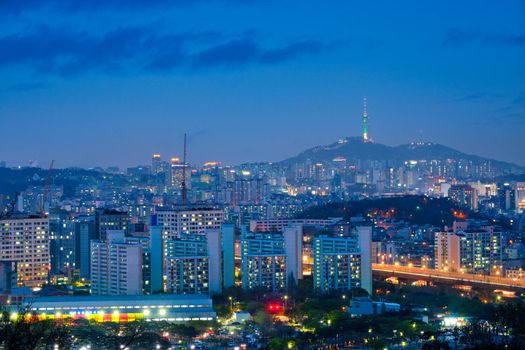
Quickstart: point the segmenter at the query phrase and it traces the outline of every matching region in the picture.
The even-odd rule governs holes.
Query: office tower
[[[108,230],[114,231],[119,230],[126,232],[128,231],[129,221],[128,214],[125,212],[121,212],[114,210],[105,209],[103,210],[99,210],[95,212],[96,226],[97,234],[99,239],[103,241],[106,240],[106,234]]]
[[[51,274],[59,274],[66,273],[71,269],[76,268],[76,223],[66,210],[51,210],[48,216],[49,222],[50,252]]]
[[[476,273],[480,273],[494,275],[501,275],[502,271],[502,241],[501,232],[493,226],[483,226],[467,223],[469,222],[455,222],[452,230],[445,229],[445,232],[436,232],[434,243],[435,254],[434,259],[436,269],[455,272]]]
[[[221,235],[222,257],[222,268],[223,284],[223,288],[231,287],[235,285],[235,277],[234,273],[235,265],[235,224],[223,224],[221,227]]]
[[[361,256],[361,288],[365,289],[372,296],[372,270],[371,266],[372,240],[372,227],[368,226],[358,226],[357,229],[357,233],[359,245]]]
[[[100,295],[133,295],[142,294],[142,289],[143,281],[142,277],[143,255],[142,246],[139,244],[126,242],[124,231],[116,231],[106,230],[106,240],[96,240],[91,242],[91,294]]]
[[[180,237],[167,241],[168,249],[166,263],[166,288],[168,293],[177,294],[213,294],[221,292],[221,253],[220,230],[208,230],[205,235],[201,235],[181,234]]]
[[[152,158],[151,173],[154,175],[156,175],[162,172],[162,164],[161,155],[159,154],[153,154]]]
[[[357,239],[346,237],[337,237],[319,236],[314,239],[313,249],[314,253],[314,288],[322,293],[326,293],[335,290],[341,290],[345,291],[354,288],[361,287],[361,256]]]
[[[190,188],[191,184],[191,170],[189,164],[184,163],[178,158],[171,158],[170,175],[170,184],[172,188],[178,191],[182,190],[183,179],[185,178],[187,188]]]
[[[241,263],[242,287],[246,289],[255,289],[259,288],[273,291],[284,290],[289,287],[292,283],[297,283],[297,279],[302,278],[302,226],[293,226],[285,229],[283,233],[267,232],[250,232],[246,226],[243,225],[241,239]]]
[[[10,219],[0,220],[0,261],[12,261],[17,263],[18,276],[19,284],[29,287],[39,287],[46,283],[50,267],[49,240],[49,220],[45,218],[14,218]]]
[[[476,211],[477,209],[478,203],[476,190],[469,185],[463,184],[458,185],[452,185],[448,191],[448,197],[456,203],[461,207],[467,208]]]

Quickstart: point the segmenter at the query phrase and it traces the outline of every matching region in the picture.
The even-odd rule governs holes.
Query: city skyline
[[[331,7],[312,0],[299,8],[292,2],[183,1],[173,4],[162,1],[144,3],[115,1],[84,5],[55,1],[23,3],[8,1],[0,5],[4,25],[0,33],[0,71],[3,77],[0,87],[0,117],[4,133],[0,141],[0,158],[13,165],[35,159],[43,166],[54,158],[59,166],[131,166],[153,154],[181,155],[183,132],[189,135],[190,161],[196,164],[215,159],[227,164],[258,161],[279,161],[310,147],[361,134],[363,96],[368,97],[368,124],[370,136],[377,142],[393,146],[419,140],[440,143],[468,153],[525,165],[522,153],[525,109],[522,60],[524,51],[523,1],[512,1],[504,5],[491,2],[445,2],[431,7],[410,3],[351,4],[340,2]]]

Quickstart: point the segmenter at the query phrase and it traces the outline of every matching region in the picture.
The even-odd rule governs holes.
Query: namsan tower
[[[365,95],[364,100],[363,121],[363,142],[365,143],[369,142],[369,139],[367,125],[367,99]]]

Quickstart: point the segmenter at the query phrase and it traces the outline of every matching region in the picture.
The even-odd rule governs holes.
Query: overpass
[[[525,290],[525,280],[510,279],[505,277],[476,274],[470,274],[459,272],[444,271],[426,268],[385,264],[372,264],[372,270],[374,275],[404,278],[409,279],[422,280],[470,285],[476,285],[488,287],[499,287],[510,288],[516,290]]]

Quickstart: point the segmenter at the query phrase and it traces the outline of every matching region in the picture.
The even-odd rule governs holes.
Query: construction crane
[[[187,191],[186,178],[186,174],[187,158],[186,160],[187,154],[187,137],[185,132],[184,137],[184,145],[183,162],[183,166],[182,187],[182,204],[184,207],[187,203]]]
[[[45,216],[45,205],[46,203],[49,190],[49,186],[52,178],[52,171],[54,163],[54,160],[52,160],[49,168],[45,184],[44,189],[42,200],[42,205],[40,213],[43,216]]]

